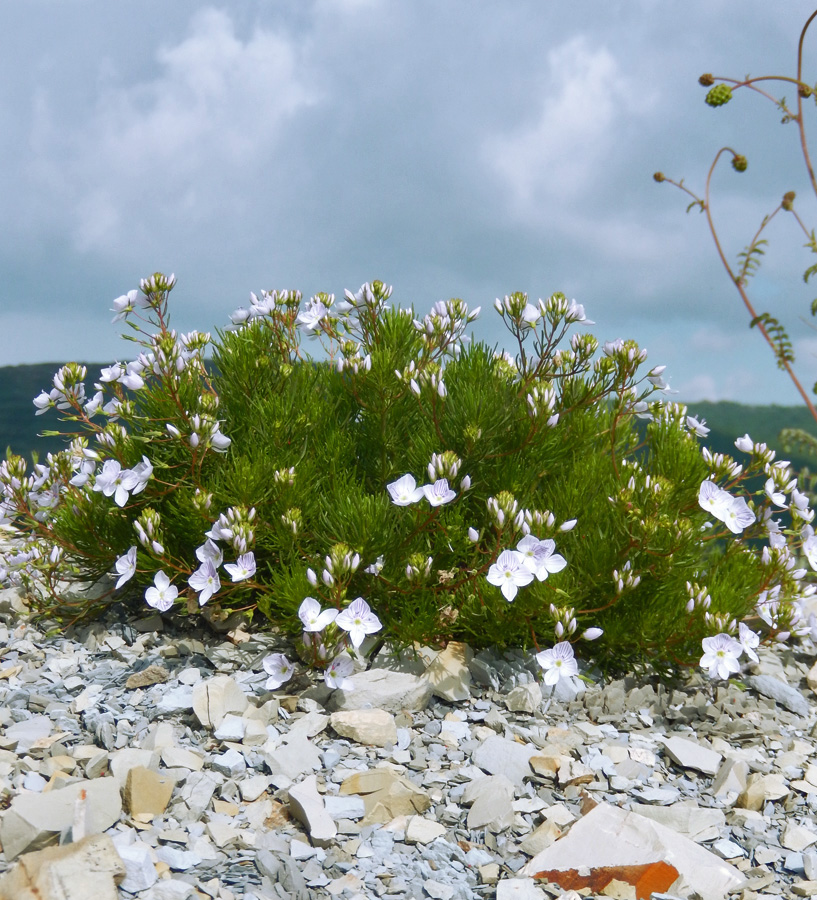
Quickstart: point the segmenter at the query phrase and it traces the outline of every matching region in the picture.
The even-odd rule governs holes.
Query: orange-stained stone
[[[640,865],[605,866],[590,869],[589,875],[580,875],[578,869],[550,870],[537,873],[533,877],[554,883],[566,890],[577,890],[588,887],[593,893],[599,893],[613,880],[623,881],[634,886],[638,900],[648,900],[653,893],[666,892],[678,877],[678,870],[668,863],[661,861]]]

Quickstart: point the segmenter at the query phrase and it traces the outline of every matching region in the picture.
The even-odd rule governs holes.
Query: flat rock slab
[[[631,805],[631,811],[660,823],[699,843],[717,839],[726,825],[725,813],[719,809],[682,805],[678,804],[664,807],[637,803]]]
[[[682,894],[695,890],[706,900],[722,900],[725,895],[744,884],[741,872],[707,850],[669,828],[637,814],[604,803],[600,803],[572,826],[568,834],[530,860],[520,871],[521,875],[536,877],[538,873],[560,869],[595,868],[605,866],[643,865],[663,861],[675,867],[680,874],[671,892]]]
[[[380,709],[392,713],[421,711],[425,709],[432,696],[433,686],[426,678],[402,672],[391,671],[386,669],[373,669],[350,676],[352,690],[337,689],[330,697],[327,707],[330,711],[361,709]]]
[[[475,779],[467,785],[462,797],[463,806],[471,804],[467,819],[468,829],[486,828],[495,833],[501,832],[512,826],[514,818],[513,802],[514,796],[514,784],[502,774]]]
[[[774,700],[783,707],[796,714],[805,717],[809,715],[809,704],[802,692],[798,689],[771,675],[764,674],[760,675],[749,675],[744,678],[747,685],[762,695]]]
[[[667,754],[672,760],[682,767],[693,769],[707,775],[714,776],[718,771],[723,758],[721,754],[692,740],[677,736],[672,736],[667,738],[661,738]]]
[[[516,787],[521,787],[525,777],[530,777],[532,773],[530,762],[531,757],[537,755],[539,751],[534,745],[525,745],[497,736],[493,736],[486,739],[472,754],[473,763],[493,775],[504,774]]]
[[[340,795],[358,794],[363,797],[366,814],[362,824],[384,824],[401,815],[409,816],[426,811],[431,805],[431,798],[427,793],[416,786],[408,779],[390,769],[384,768],[377,768],[372,770],[356,773],[344,779],[340,787]]]
[[[677,869],[665,862],[655,862],[641,865],[612,866],[546,871],[538,873],[538,877],[543,878],[558,885],[566,890],[575,890],[588,889],[594,894],[605,894],[615,897],[625,897],[629,895],[638,898],[650,898],[656,893],[667,891],[676,880],[679,874]]]
[[[7,862],[15,859],[22,853],[41,849],[56,841],[62,832],[72,826],[78,801],[85,804],[86,811],[85,828],[86,834],[94,835],[103,832],[118,821],[122,808],[119,784],[114,778],[106,777],[79,782],[47,793],[24,793],[15,797],[0,823],[0,839]],[[85,801],[79,798],[84,791]]]
[[[117,885],[125,877],[125,869],[110,836],[98,833],[74,843],[25,854],[0,881],[0,900],[89,900],[119,900]]]
[[[124,803],[127,810],[132,816],[143,815],[161,815],[165,810],[170,800],[176,782],[167,775],[158,773],[144,767],[138,766],[129,769],[124,791]]]

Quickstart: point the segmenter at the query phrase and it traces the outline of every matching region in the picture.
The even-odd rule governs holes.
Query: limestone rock
[[[127,680],[125,685],[127,689],[132,690],[166,682],[170,678],[170,673],[163,666],[157,665],[150,665],[144,669],[131,675]]]
[[[700,771],[704,774],[713,776],[717,773],[723,758],[721,754],[692,740],[674,735],[667,738],[661,738],[662,742],[669,757],[680,766]]]
[[[203,726],[210,728],[218,728],[228,713],[234,713],[241,715],[249,705],[248,699],[241,687],[232,677],[225,675],[218,675],[194,685],[192,691],[192,703],[194,712]]]
[[[763,674],[759,675],[749,675],[744,679],[748,685],[762,695],[775,700],[779,704],[797,715],[807,717],[809,713],[809,706],[808,702],[800,690],[772,675]]]
[[[497,833],[505,830],[513,825],[514,813],[512,804],[514,797],[514,785],[505,775],[500,774],[474,780],[467,785],[462,797],[462,805],[471,805],[467,820],[468,828],[474,830],[485,827],[492,832]]]
[[[89,900],[118,900],[119,894],[116,886],[125,877],[125,869],[110,836],[96,833],[77,842],[25,854],[0,881],[0,900]]]
[[[144,767],[137,766],[129,770],[124,791],[124,804],[126,809],[132,816],[147,815],[161,815],[165,810],[170,800],[175,784],[174,780],[166,775],[159,774]]]
[[[473,656],[471,649],[464,643],[451,641],[436,657],[426,671],[424,677],[432,686],[434,695],[450,702],[462,701],[470,698],[471,675],[468,666]]]
[[[431,799],[427,793],[414,785],[410,780],[387,768],[376,768],[368,771],[356,773],[344,779],[340,786],[340,795],[358,794],[363,796],[366,814],[362,824],[386,823],[401,815],[411,815],[424,812],[431,806]]]
[[[473,763],[492,775],[503,774],[518,787],[522,786],[524,778],[532,774],[530,763],[530,759],[537,754],[537,748],[532,745],[523,745],[496,735],[487,738],[472,754]]]
[[[699,845],[657,822],[605,803],[600,803],[571,827],[569,833],[529,861],[520,871],[521,875],[534,877],[537,873],[549,870],[605,866],[642,865],[662,860],[675,867],[681,875],[672,886],[672,892],[683,896],[695,890],[706,900],[719,900],[742,884],[744,880],[739,871]]]
[[[359,743],[369,745],[382,747],[397,742],[397,731],[394,716],[382,709],[360,709],[356,710],[333,712],[330,717],[330,725],[337,734]]]
[[[158,879],[158,874],[152,859],[150,847],[141,841],[136,841],[131,844],[116,847],[125,870],[125,876],[119,887],[133,894],[152,887]]]
[[[317,781],[315,775],[310,775],[300,783],[290,788],[289,793],[289,807],[292,815],[304,824],[315,846],[326,846],[337,836],[337,828],[334,821],[325,808],[323,800],[317,790]]]
[[[766,801],[780,799],[788,795],[789,790],[782,775],[777,773],[765,774],[755,773],[749,776],[747,787],[736,800],[736,805],[742,809],[758,811],[762,809]]]
[[[523,712],[533,714],[537,712],[542,703],[542,693],[539,684],[535,682],[531,682],[515,687],[509,692],[505,698],[505,705],[509,711]]]
[[[426,844],[430,843],[445,834],[446,830],[445,826],[431,819],[428,819],[418,815],[414,815],[409,818],[406,824],[405,835],[405,839],[406,843],[413,844],[417,843]]]
[[[496,895],[496,900],[544,900],[547,896],[543,890],[535,884],[534,880],[530,878],[509,878],[498,881]]]
[[[678,804],[663,807],[650,804],[633,803],[630,807],[632,811],[662,824],[699,843],[718,839],[726,823],[723,810]]]
[[[15,859],[22,853],[40,849],[56,841],[62,832],[72,826],[78,801],[85,804],[85,835],[93,835],[104,831],[118,821],[122,808],[119,785],[114,778],[98,778],[88,781],[84,780],[60,789],[41,794],[23,793],[15,797],[0,823],[0,839],[7,862]],[[84,791],[85,797],[84,802],[80,796]]]
[[[353,687],[351,691],[339,690],[334,691],[329,699],[327,708],[331,711],[378,708],[394,714],[404,711],[419,711],[426,708],[433,692],[433,685],[424,677],[420,677],[407,673],[390,671],[385,669],[373,669],[350,676]]]

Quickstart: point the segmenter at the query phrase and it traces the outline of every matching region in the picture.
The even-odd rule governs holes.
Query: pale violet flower
[[[202,563],[211,561],[215,567],[221,566],[223,559],[223,553],[216,543],[209,537],[205,543],[196,549],[195,554],[198,560]]]
[[[115,589],[119,589],[124,584],[135,574],[136,569],[137,547],[134,545],[122,556],[116,560],[115,565],[116,572],[120,576],[116,582]]]
[[[363,598],[358,597],[345,609],[340,612],[335,619],[336,625],[349,633],[352,644],[356,650],[359,647],[367,634],[371,634],[380,630],[382,626],[380,621]]]
[[[254,576],[256,572],[256,562],[252,550],[237,557],[236,563],[228,563],[223,566],[230,575],[233,582],[236,583],[245,580]]]
[[[706,480],[701,485],[699,489],[698,501],[700,506],[720,519],[723,511],[731,500],[731,496],[728,492],[721,489],[711,480]]]
[[[419,500],[423,497],[424,493],[422,488],[417,488],[414,477],[410,474],[406,474],[396,481],[387,485],[387,489],[391,497],[394,504],[400,506],[407,506]]]
[[[578,674],[578,666],[574,656],[573,648],[569,642],[564,641],[556,644],[550,649],[542,651],[535,656],[536,660],[545,671],[544,680],[547,685],[554,685],[562,678],[568,678]]]
[[[130,489],[132,493],[139,493],[146,487],[148,480],[152,477],[153,467],[148,458],[143,455],[142,461],[135,466],[130,472],[135,482],[134,486]]]
[[[754,523],[756,518],[744,498],[733,498],[720,517],[729,530],[736,534],[741,533],[745,528]]]
[[[354,688],[354,684],[349,677],[352,673],[354,668],[353,662],[349,657],[341,655],[334,659],[324,674],[325,684],[331,689],[337,689],[351,692]]]
[[[518,591],[518,587],[529,585],[535,576],[526,565],[524,557],[516,551],[504,550],[500,554],[496,562],[492,564],[486,577],[490,584],[500,587],[503,594],[509,603],[514,599]]]
[[[290,679],[294,671],[294,666],[282,653],[276,653],[265,657],[262,664],[265,672],[270,676],[265,684],[266,690],[274,690]]]
[[[792,512],[796,512],[797,516],[805,522],[811,522],[814,516],[814,511],[809,508],[809,497],[795,488],[792,491],[791,497],[792,507]]]
[[[306,597],[300,606],[298,613],[299,617],[303,624],[305,632],[320,632],[329,624],[335,620],[338,615],[338,610],[331,608],[321,611],[320,605],[318,601],[311,597]]]
[[[115,503],[122,508],[129,498],[129,493],[140,483],[138,478],[131,470],[123,469],[117,460],[109,459],[104,462],[102,470],[96,477],[94,491],[100,491],[107,497],[113,496]]]
[[[377,557],[376,561],[364,569],[364,573],[375,575],[379,575],[380,571],[382,571],[384,564],[384,558],[382,555]]]
[[[433,485],[427,485],[423,486],[422,490],[431,506],[439,506],[449,502],[456,497],[456,492],[450,489],[447,479],[444,478],[436,480]]]
[[[221,588],[220,580],[216,569],[212,561],[208,559],[189,577],[188,582],[193,589],[199,594],[198,601],[200,606],[204,606]]]
[[[560,555],[555,553],[555,543],[552,539],[540,540],[532,535],[526,535],[517,546],[517,551],[522,555],[526,567],[541,581],[545,580],[549,574],[559,572],[567,565],[567,561]]]
[[[760,637],[748,627],[744,622],[739,623],[739,634],[738,638],[744,653],[746,654],[748,658],[755,662],[759,662],[759,658],[754,649],[759,646],[760,641]]]
[[[700,661],[700,666],[708,671],[710,679],[718,678],[727,679],[733,674],[740,670],[738,659],[744,648],[740,642],[725,633],[722,633],[711,637],[703,638],[702,643],[703,655]]]
[[[175,586],[171,584],[169,578],[164,571],[159,570],[154,577],[154,586],[147,588],[145,595],[145,599],[148,605],[162,612],[165,612],[170,609],[178,595],[178,590]]]

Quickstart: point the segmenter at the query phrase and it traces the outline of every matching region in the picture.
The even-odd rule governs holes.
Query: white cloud
[[[37,101],[36,155],[29,168],[35,178],[48,183],[64,201],[61,205],[73,222],[74,243],[78,251],[114,251],[126,235],[124,225],[136,217],[149,219],[152,203],[167,209],[177,205],[188,220],[218,217],[219,206],[230,201],[230,185],[244,182],[254,174],[263,179],[264,167],[273,165],[275,147],[286,140],[287,120],[318,101],[318,90],[307,84],[296,47],[286,37],[259,26],[244,40],[238,34],[228,13],[208,8],[194,14],[185,38],[159,47],[154,53],[159,73],[155,78],[122,87],[112,86],[100,94],[88,120],[72,122],[68,134],[42,96]]]
[[[611,150],[621,127],[621,119],[637,111],[632,96],[638,96],[638,109],[645,110],[650,103],[641,86],[635,91],[613,54],[603,46],[593,46],[585,36],[579,36],[570,40],[548,53],[548,76],[543,87],[544,96],[535,120],[519,128],[515,133],[490,136],[485,142],[483,150],[487,164],[510,189],[517,212],[526,215],[538,212],[537,219],[544,215],[540,204],[545,200],[567,202],[585,194],[599,176],[598,168]]]

